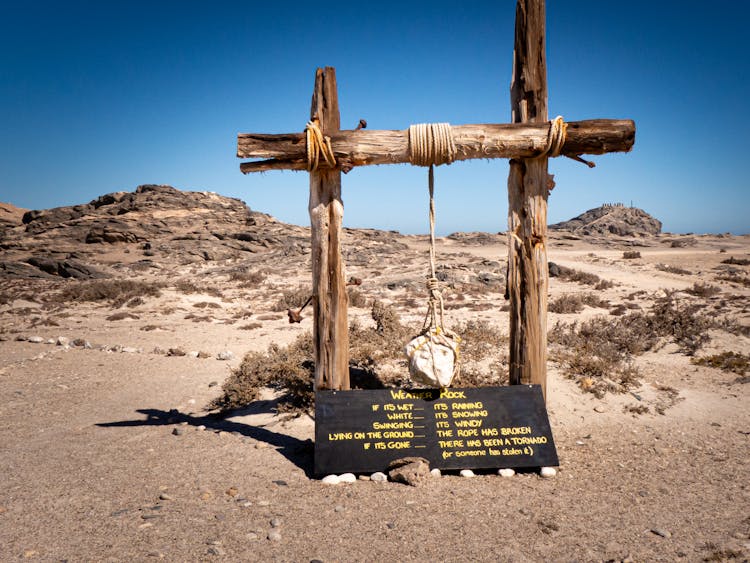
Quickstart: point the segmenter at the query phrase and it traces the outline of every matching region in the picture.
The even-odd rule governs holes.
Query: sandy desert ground
[[[470,561],[747,561],[750,556],[750,482],[747,477],[750,433],[746,363],[750,348],[749,266],[750,236],[700,235],[587,236],[565,231],[550,232],[549,259],[558,265],[612,282],[603,287],[554,276],[550,282],[550,304],[566,296],[594,293],[603,302],[574,313],[549,313],[549,326],[603,316],[614,321],[626,311],[649,311],[668,293],[679,303],[700,305],[699,313],[717,322],[704,330],[709,339],[690,356],[668,337],[633,359],[638,381],[621,392],[587,393],[587,382],[570,375],[555,344],[550,347],[548,409],[560,460],[558,476],[547,480],[532,472],[504,479],[489,471],[468,479],[449,473],[416,487],[363,480],[347,485],[326,486],[312,476],[314,422],[307,414],[293,418],[275,413],[275,394],[222,418],[206,410],[246,353],[289,343],[311,328],[311,315],[291,326],[279,301],[310,286],[305,230],[258,216],[243,223],[248,236],[210,239],[254,245],[253,250],[202,248],[208,237],[177,237],[174,217],[198,231],[195,207],[161,209],[164,233],[110,238],[88,242],[72,232],[94,216],[92,210],[33,233],[8,206],[2,243],[0,297],[0,560],[54,561]],[[364,280],[349,316],[364,325],[371,323],[369,305],[375,298],[393,305],[406,323],[421,323],[426,304],[421,281],[428,263],[425,237],[352,229],[345,239],[347,274]],[[506,336],[509,324],[504,309],[505,236],[464,232],[440,239],[438,253],[448,290],[448,312],[453,322],[484,321]],[[126,279],[159,285],[156,294],[129,295],[126,303],[85,299],[69,289],[98,279],[61,279],[60,274],[31,275],[26,265],[31,254],[103,274],[101,280]],[[741,365],[730,372],[694,361],[734,351]],[[156,225],[153,209],[143,206],[131,216],[135,224]],[[508,351],[497,350],[499,366]]]

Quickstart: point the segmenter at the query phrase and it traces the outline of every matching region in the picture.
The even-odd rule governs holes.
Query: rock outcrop
[[[142,270],[229,260],[285,261],[291,266],[297,264],[304,268],[310,253],[310,234],[308,228],[283,223],[266,214],[251,210],[242,200],[222,196],[212,192],[188,192],[164,185],[141,185],[133,192],[117,192],[104,195],[86,204],[30,211],[9,207],[8,220],[0,224],[0,278],[95,278],[110,275],[124,275],[123,267]],[[379,253],[397,252],[404,247],[396,234],[382,231],[345,229],[344,258],[352,264],[367,263],[371,258],[367,249],[377,249]],[[299,205],[307,205],[303,198]]]
[[[661,231],[662,223],[641,209],[632,207],[626,207],[621,204],[608,204],[597,208],[589,210],[582,214],[570,220],[548,226],[552,230],[566,230],[580,235],[605,234],[611,234],[630,237],[639,236],[658,235]]]

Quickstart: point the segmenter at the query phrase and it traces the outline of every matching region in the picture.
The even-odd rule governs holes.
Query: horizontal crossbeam
[[[517,123],[513,124],[491,124],[455,125],[451,128],[456,151],[455,160],[502,158],[533,158],[542,154],[548,145],[549,123]],[[338,131],[331,136],[331,142],[336,161],[336,167],[346,172],[357,166],[403,163],[410,162],[408,130],[376,130],[358,129]],[[308,170],[305,133],[275,134],[249,134],[238,134],[237,157],[242,158],[260,158],[264,160],[241,163],[240,170],[245,173],[279,170]],[[635,123],[631,120],[617,120],[597,119],[567,123],[567,134],[560,154],[568,156],[630,151],[635,141]],[[320,168],[325,169],[327,165],[321,161]]]

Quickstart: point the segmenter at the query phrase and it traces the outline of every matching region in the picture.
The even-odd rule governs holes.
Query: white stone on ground
[[[33,343],[42,343],[46,340],[40,336],[32,336],[28,338],[28,342]]]
[[[386,474],[382,472],[375,472],[370,476],[370,480],[376,482],[386,482],[388,479]]]
[[[352,473],[346,473],[339,476],[339,482],[342,483],[354,483],[357,481],[357,477]]]
[[[553,467],[542,467],[540,471],[540,473],[541,477],[546,478],[550,478],[555,476],[557,472],[556,471]]]
[[[231,360],[234,358],[234,353],[228,350],[227,350],[219,352],[216,356],[218,360],[226,361]]]
[[[465,469],[460,471],[460,476],[462,477],[471,478],[469,477],[474,477],[475,475],[473,471],[469,469]]]
[[[322,484],[333,485],[337,485],[340,483],[340,479],[338,475],[336,475],[330,474],[332,475],[328,475],[321,480]]]
[[[433,468],[430,472],[431,477],[440,478],[442,475],[441,470],[438,468]]]
[[[511,468],[504,468],[498,470],[498,475],[505,478],[513,477],[515,475],[515,471]]]

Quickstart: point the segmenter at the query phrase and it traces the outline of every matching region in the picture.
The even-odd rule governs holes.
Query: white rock
[[[328,475],[321,480],[322,484],[333,485],[337,485],[340,483],[340,479],[338,475],[335,475],[331,474],[333,475]]]
[[[187,353],[187,356],[193,358],[197,358],[199,354],[199,352],[197,351],[191,351]]]
[[[465,469],[460,471],[460,475],[461,477],[470,478],[475,476],[474,472],[469,469]]]
[[[54,344],[56,343],[55,339],[51,339],[51,338],[45,341],[46,344]]]
[[[511,468],[504,468],[498,470],[498,475],[505,478],[513,477],[515,475],[515,471]]]
[[[28,338],[27,341],[31,343],[44,343],[45,339],[39,336],[32,336]]]
[[[346,473],[339,476],[339,482],[342,483],[354,483],[357,481],[357,477],[352,473]]]
[[[231,360],[234,358],[234,353],[228,350],[227,350],[219,352],[216,356],[218,360],[226,361]]]
[[[430,472],[431,477],[440,478],[442,475],[441,470],[438,468],[432,468]]]
[[[133,347],[123,347],[121,350],[122,353],[128,353],[130,354],[137,353],[141,352],[141,349]]]
[[[556,476],[556,470],[552,467],[542,467],[540,471],[540,473],[541,477],[546,478],[551,478],[555,476]]]
[[[386,474],[382,472],[375,472],[370,476],[370,480],[376,482],[386,482],[388,479]]]
[[[56,341],[57,346],[67,346],[69,343],[69,338],[63,336],[59,336]]]
[[[606,412],[606,408],[604,406],[598,405],[593,409],[593,410],[598,413],[602,413]]]

